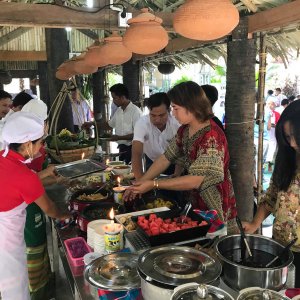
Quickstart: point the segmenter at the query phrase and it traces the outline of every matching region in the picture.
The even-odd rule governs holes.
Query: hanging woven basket
[[[70,150],[62,150],[58,151],[55,149],[48,148],[47,151],[51,157],[60,163],[66,163],[74,161],[81,160],[82,158],[86,159],[91,157],[93,156],[95,152],[95,148],[94,146],[90,146],[90,147],[83,148]]]
[[[98,133],[96,123],[95,124],[95,138],[88,140],[84,139],[84,144],[80,144],[79,142],[67,142],[62,144],[57,129],[58,119],[62,109],[64,102],[69,100],[68,97],[70,88],[72,88],[77,85],[73,78],[69,88],[65,82],[62,88],[55,100],[50,110],[52,113],[52,117],[49,132],[51,138],[52,136],[51,142],[47,144],[47,151],[50,156],[56,161],[60,163],[66,163],[78,160],[85,159],[92,157],[97,147],[99,141],[98,138]],[[70,149],[66,149],[65,150],[66,146],[72,148]],[[72,136],[77,134],[70,134]],[[76,135],[79,137],[79,134]],[[61,147],[64,146],[64,149]]]

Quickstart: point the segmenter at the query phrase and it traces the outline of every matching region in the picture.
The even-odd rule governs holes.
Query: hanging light
[[[165,47],[168,43],[168,35],[165,29],[161,26],[162,22],[162,19],[157,17],[150,13],[149,13],[147,8],[143,8],[141,14],[134,18],[129,19],[127,23],[131,26],[126,30],[123,38],[123,42],[126,47],[133,52],[139,54],[151,54],[159,51]]]
[[[173,25],[175,31],[186,38],[205,41],[221,38],[231,32],[239,23],[239,12],[230,0],[187,0],[186,3],[179,7],[180,8],[174,12]]]
[[[94,65],[90,65],[85,59],[86,52],[82,52],[79,56],[72,58],[69,63],[70,63],[70,70],[73,70],[75,74],[90,74],[95,73],[98,69],[98,67]]]
[[[175,65],[173,63],[169,62],[160,62],[160,64],[158,66],[158,71],[162,74],[167,75],[173,73],[175,69]]]
[[[132,52],[125,47],[122,41],[122,36],[118,35],[117,31],[114,31],[111,36],[108,37],[104,39],[106,43],[102,46],[101,53],[105,59],[107,63],[108,64],[119,65],[124,63],[131,59],[132,55]]]
[[[88,47],[88,51],[87,51],[85,56],[85,60],[87,64],[99,67],[102,67],[108,65],[108,61],[107,63],[106,58],[103,54],[102,50],[103,46],[103,42],[101,42],[98,40]]]

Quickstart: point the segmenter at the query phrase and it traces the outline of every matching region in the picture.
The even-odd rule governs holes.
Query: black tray
[[[211,224],[209,224],[192,228],[184,229],[172,232],[159,234],[159,235],[150,236],[137,224],[137,228],[136,230],[148,240],[151,246],[157,246],[170,243],[174,243],[179,242],[191,240],[205,236],[210,228]],[[170,218],[179,217],[178,211],[167,211],[155,213],[156,215],[164,220]],[[200,222],[205,221],[202,217],[192,211],[187,214],[192,220]],[[136,224],[139,216],[135,216],[131,218]],[[148,219],[150,214],[145,215],[141,215]]]

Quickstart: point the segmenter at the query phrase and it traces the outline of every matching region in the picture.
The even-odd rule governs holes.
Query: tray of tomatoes
[[[178,212],[170,211],[165,211],[158,213],[138,216],[133,218],[137,225],[137,231],[146,238],[149,242],[151,246],[158,246],[163,244],[180,242],[188,240],[192,240],[206,235],[211,224],[207,222],[200,216],[192,211],[190,211],[187,217],[183,219]]]

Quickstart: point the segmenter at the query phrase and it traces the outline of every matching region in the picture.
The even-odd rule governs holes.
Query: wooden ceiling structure
[[[115,30],[124,31],[125,28],[118,28],[118,13],[108,8],[102,8],[110,2],[106,0],[98,0],[96,8],[86,8],[78,0],[72,1],[78,6],[70,6],[68,1],[60,2],[56,0],[44,0],[38,3],[0,0],[0,61],[46,61],[44,28],[61,28],[70,27],[78,29],[73,31],[73,35],[71,48],[76,52],[82,51],[104,32]],[[281,57],[283,61],[288,60],[288,53],[290,49],[300,49],[300,0],[232,0],[240,12],[241,18],[248,18],[250,35],[260,32],[266,33],[266,41],[268,50],[272,55]],[[127,1],[121,0],[113,3],[122,3],[128,12],[132,12],[134,16],[138,14],[141,7],[150,7],[155,15],[163,18],[163,25],[169,33],[170,41],[166,48],[161,52],[145,57],[136,55],[135,58],[154,64],[160,60],[166,58],[178,65],[200,61],[212,64],[212,60],[221,56],[226,59],[226,37],[216,41],[204,42],[187,39],[176,34],[173,29],[172,24],[173,12],[185,1],[181,0],[131,0]]]

